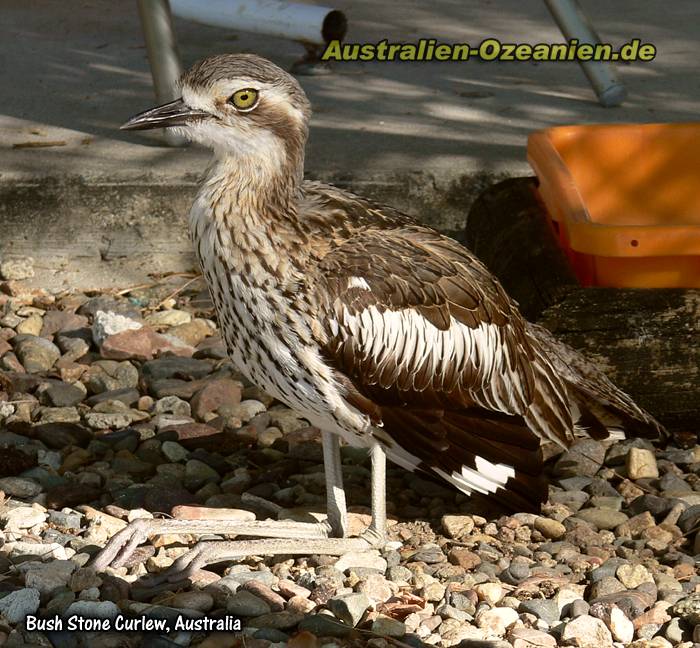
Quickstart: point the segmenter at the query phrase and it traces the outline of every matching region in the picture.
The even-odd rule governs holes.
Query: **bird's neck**
[[[275,159],[271,156],[254,157],[218,155],[211,164],[190,215],[191,232],[201,260],[203,256],[227,261],[227,265],[240,271],[247,267],[256,266],[273,271],[280,277],[291,273],[286,260],[294,255],[285,254],[286,249],[302,255],[307,241],[297,216],[303,172],[303,160]]]

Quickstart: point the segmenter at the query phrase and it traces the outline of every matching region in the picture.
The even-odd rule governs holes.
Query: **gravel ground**
[[[111,535],[139,516],[206,517],[225,507],[239,517],[312,519],[325,509],[320,433],[301,418],[247,382],[227,360],[202,284],[195,278],[173,276],[120,293],[51,295],[22,288],[31,260],[4,269],[0,294],[0,646],[215,647],[448,646],[508,648],[632,646],[636,648],[700,647],[700,446],[659,449],[640,439],[610,444],[584,440],[551,462],[551,496],[541,515],[499,512],[491,502],[467,498],[444,485],[390,466],[388,471],[389,547],[381,552],[335,557],[255,557],[202,571],[181,589],[145,593],[137,579],[167,567],[195,541],[191,536],[150,537],[125,567],[98,574],[85,565]],[[205,633],[184,630],[166,635],[104,632],[28,631],[21,620],[34,613],[113,617],[118,613],[217,617],[226,613],[241,616],[244,633]],[[354,533],[368,524],[368,461],[364,452],[344,446],[342,458]]]

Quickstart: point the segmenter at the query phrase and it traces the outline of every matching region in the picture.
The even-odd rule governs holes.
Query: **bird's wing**
[[[531,505],[546,495],[541,478],[540,441],[547,439],[566,445],[570,439],[572,424],[564,387],[536,342],[531,341],[522,318],[495,278],[464,247],[428,228],[407,224],[391,228],[364,228],[326,254],[309,278],[309,286],[314,286],[322,315],[322,330],[318,340],[346,392],[346,400],[369,415],[389,438],[388,455],[405,467],[434,470],[466,492],[475,491],[517,494]],[[516,498],[514,505],[525,506]]]

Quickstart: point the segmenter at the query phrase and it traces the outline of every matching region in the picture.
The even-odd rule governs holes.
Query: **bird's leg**
[[[371,448],[372,470],[371,491],[372,520],[368,529],[359,537],[302,538],[301,534],[293,538],[231,541],[207,541],[198,543],[193,549],[179,558],[167,570],[141,580],[143,584],[155,592],[162,583],[176,583],[192,576],[195,572],[209,564],[228,561],[251,555],[341,555],[350,552],[382,548],[386,541],[386,502],[385,497],[386,459],[384,451],[378,443]],[[332,533],[345,532],[347,516],[342,483],[338,483],[340,468],[338,439],[334,435],[324,436],[324,459],[327,473],[332,472],[331,464],[335,465],[334,480],[328,479],[327,483],[331,486],[327,495],[329,502],[329,520],[332,516],[341,521],[340,527],[331,521]],[[337,508],[332,513],[332,506]],[[335,489],[340,490],[341,497]]]
[[[330,533],[335,537],[345,537],[347,530],[347,512],[343,487],[339,440],[336,434],[323,432],[322,436],[328,507],[328,522],[309,523],[284,520],[280,521],[268,520],[244,522],[233,520],[194,520],[140,519],[134,521],[111,538],[103,550],[98,554],[93,563],[93,567],[99,572],[109,566],[118,567],[124,564],[133,553],[136,548],[150,536],[166,534],[187,534],[204,535],[209,533],[252,536],[270,538],[291,538],[320,539],[328,537]]]
[[[345,493],[343,485],[342,469],[339,436],[330,432],[322,431],[322,440],[326,486],[327,512],[327,517],[332,537],[343,538],[347,536],[348,522]]]
[[[380,444],[375,443],[370,450],[372,467],[371,472],[371,505],[372,517],[370,525],[363,535],[375,543],[385,544],[386,538],[386,455]]]

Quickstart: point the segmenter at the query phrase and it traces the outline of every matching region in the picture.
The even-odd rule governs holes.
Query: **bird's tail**
[[[637,405],[630,396],[615,386],[607,376],[580,353],[567,345],[557,340],[547,329],[535,324],[528,324],[528,333],[537,340],[558,373],[564,381],[568,391],[577,431],[596,439],[616,438],[620,439],[626,436],[666,439],[667,433],[663,426],[648,413]]]

